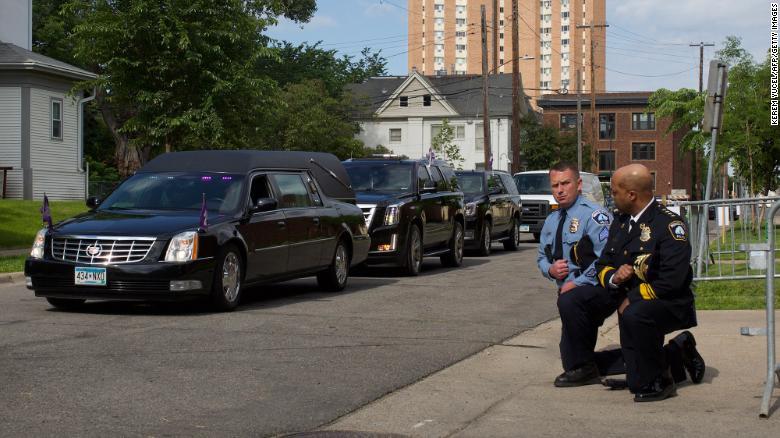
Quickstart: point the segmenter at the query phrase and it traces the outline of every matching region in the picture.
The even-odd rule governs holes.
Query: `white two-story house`
[[[453,144],[457,145],[464,160],[463,169],[484,169],[483,85],[481,76],[424,76],[414,71],[407,77],[392,76],[371,78],[362,83],[349,85],[348,90],[361,109],[355,116],[362,129],[357,137],[368,147],[384,146],[396,154],[416,158],[427,156],[432,140],[436,136],[445,118],[453,129]],[[494,169],[508,170],[511,164],[512,75],[490,75],[489,80],[489,103],[490,137]],[[521,108],[529,108],[525,94]]]

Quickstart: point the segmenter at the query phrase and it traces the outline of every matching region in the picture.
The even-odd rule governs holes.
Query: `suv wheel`
[[[504,248],[507,250],[515,251],[519,249],[520,241],[520,222],[515,216],[512,220],[510,228],[510,232],[507,240],[503,241]]]
[[[407,275],[412,276],[417,276],[420,272],[422,264],[423,252],[421,234],[418,226],[412,225],[410,229],[409,234],[406,251],[407,251],[404,266]]]
[[[481,240],[478,249],[478,255],[483,256],[488,256],[491,251],[492,242],[492,238],[491,234],[493,230],[489,221],[485,220],[483,226]]]
[[[453,234],[449,246],[449,251],[447,254],[440,257],[442,264],[451,267],[457,267],[461,265],[463,260],[464,238],[463,227],[460,222],[456,221],[454,227]]]
[[[326,270],[322,271],[317,274],[317,281],[320,288],[328,291],[337,292],[343,290],[346,286],[348,279],[350,261],[348,251],[343,240],[339,240],[334,255],[332,263]]]
[[[243,271],[242,259],[238,251],[234,245],[229,245],[221,250],[216,267],[214,280],[211,295],[211,302],[214,308],[219,311],[229,311],[234,309],[238,304],[240,300]]]

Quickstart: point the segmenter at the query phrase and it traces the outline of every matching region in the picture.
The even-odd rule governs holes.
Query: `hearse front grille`
[[[52,239],[52,255],[54,259],[87,264],[123,264],[140,262],[146,258],[157,239],[149,237],[115,237],[93,236],[57,236]]]

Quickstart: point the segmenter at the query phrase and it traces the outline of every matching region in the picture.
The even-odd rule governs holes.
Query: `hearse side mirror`
[[[493,188],[489,188],[489,194],[492,195],[497,195],[502,193],[502,189],[499,187],[491,187]]]
[[[255,204],[251,209],[251,213],[270,211],[277,208],[277,203],[276,199],[272,198],[258,198]]]
[[[86,201],[86,206],[91,209],[94,209],[99,206],[102,201],[102,199],[92,196],[94,197],[89,197]]]
[[[420,192],[423,193],[432,193],[437,191],[437,189],[436,185],[434,181],[426,180]]]

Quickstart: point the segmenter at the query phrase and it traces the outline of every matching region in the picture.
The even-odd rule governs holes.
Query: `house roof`
[[[424,76],[418,75],[430,84],[431,88],[453,108],[460,116],[469,117],[481,116],[483,107],[482,94],[482,75],[472,75]],[[386,76],[382,77],[372,77],[361,83],[347,85],[347,91],[352,93],[353,98],[361,109],[356,116],[361,117],[370,117],[390,99],[409,78],[408,76]],[[490,116],[512,115],[512,75],[490,75],[488,79],[489,87],[489,100]],[[526,96],[526,108],[531,107]]]
[[[66,63],[25,49],[10,43],[0,41],[0,70],[16,70],[39,71],[76,80],[84,80],[96,78],[95,74]]]
[[[639,91],[635,92],[605,93],[596,93],[596,106],[618,106],[622,105],[639,106],[647,106],[649,97],[653,92]],[[546,94],[537,99],[538,106],[544,109],[563,108],[576,107],[577,103],[577,98],[576,94],[557,95],[558,94]],[[590,93],[582,93],[581,105],[585,107],[590,105]]]

